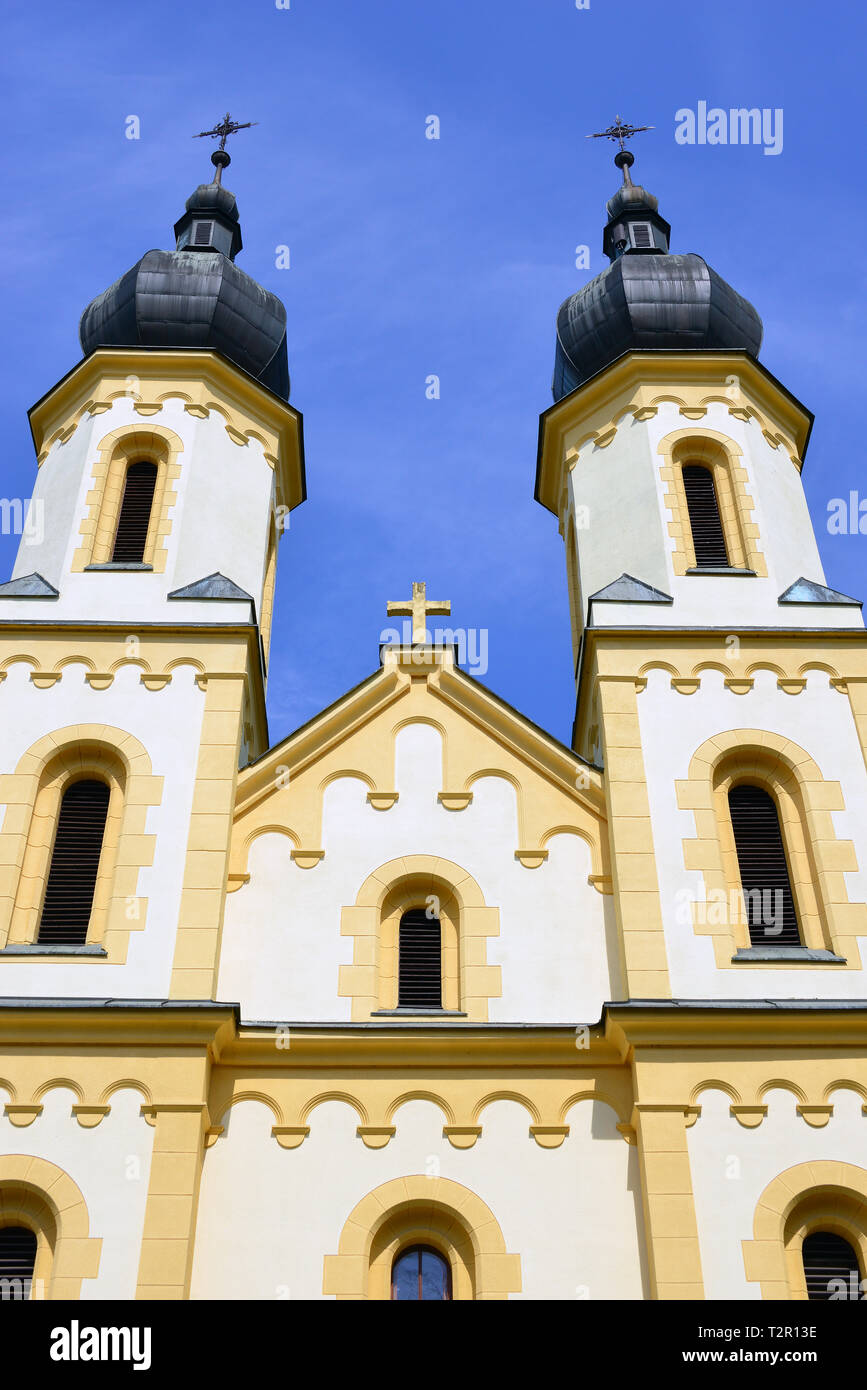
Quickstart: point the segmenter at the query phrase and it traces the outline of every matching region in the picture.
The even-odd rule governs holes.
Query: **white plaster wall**
[[[821,1160],[839,1161],[866,1167],[861,1096],[844,1090],[833,1093],[834,1113],[825,1128],[813,1129],[795,1112],[795,1096],[779,1089],[765,1095],[769,1113],[757,1129],[746,1129],[729,1113],[730,1099],[719,1091],[706,1091],[698,1098],[703,1112],[687,1135],[706,1299],[761,1299],[761,1284],[746,1279],[742,1243],[754,1237],[753,1220],[758,1201],[768,1184],[795,1164]]]
[[[144,930],[131,931],[126,965],[114,965],[88,960],[29,963],[24,958],[0,957],[0,994],[18,996],[155,998],[168,996],[205,696],[195,682],[192,667],[176,668],[171,684],[161,691],[148,691],[140,682],[140,669],[130,666],[120,668],[110,689],[98,692],[86,684],[82,665],[66,666],[60,681],[47,690],[38,690],[29,680],[30,667],[16,663],[0,686],[0,769],[13,773],[24,753],[45,734],[77,724],[116,726],[139,740],[150,757],[153,775],[164,777],[161,805],[148,808],[145,833],[156,835],[153,865],[139,870],[138,895],[149,900]],[[0,823],[7,807],[0,803]]]
[[[699,691],[686,697],[671,689],[669,674],[658,670],[649,674],[647,688],[637,699],[672,991],[674,997],[697,998],[863,998],[867,989],[867,970],[847,971],[833,967],[794,970],[716,969],[711,937],[696,935],[686,897],[704,900],[703,874],[685,869],[682,840],[696,838],[694,814],[677,807],[675,781],[688,777],[691,757],[706,740],[717,734],[744,727],[767,730],[802,747],[814,760],[826,780],[839,781],[847,810],[831,812],[838,839],[853,840],[860,869],[845,875],[850,902],[867,901],[867,773],[847,697],[829,686],[827,674],[813,672],[802,695],[790,696],[779,690],[773,672],[757,672],[753,691],[741,697],[724,688],[722,673],[705,671]],[[867,941],[861,945],[862,962],[867,954]]]
[[[413,1100],[396,1112],[396,1135],[382,1150],[368,1150],[356,1136],[357,1114],[343,1103],[329,1102],[315,1109],[310,1120],[311,1133],[298,1150],[284,1151],[269,1134],[274,1116],[259,1103],[243,1103],[231,1111],[226,1134],[206,1153],[200,1199],[191,1294],[192,1298],[315,1299],[323,1296],[324,1256],[338,1253],[341,1230],[358,1202],[380,1184],[410,1174],[438,1175],[473,1190],[491,1210],[502,1231],[508,1253],[521,1255],[522,1293],[510,1297],[551,1300],[586,1299],[638,1299],[643,1297],[642,1238],[636,1154],[616,1132],[616,1115],[602,1103],[581,1102],[569,1112],[570,1135],[559,1150],[542,1150],[528,1135],[529,1115],[519,1104],[496,1101],[482,1113],[483,1134],[471,1150],[455,1150],[442,1135],[443,1114],[430,1103]]]
[[[166,603],[166,594],[219,570],[253,597],[260,612],[274,480],[261,444],[253,440],[240,447],[230,440],[222,417],[213,412],[204,420],[186,413],[180,398],[170,398],[155,417],[136,415],[133,398],[117,398],[105,414],[84,417],[67,442],[54,444],[34,480],[33,498],[44,506],[44,536],[40,544],[23,534],[12,577],[38,572],[61,592],[58,600],[50,602],[0,600],[0,617],[18,617],[24,610],[28,619],[55,621],[74,619],[135,622],[249,621],[249,605]],[[81,521],[90,513],[87,498],[102,439],[121,426],[146,431],[151,424],[177,433],[185,446],[177,459],[182,472],[176,480],[171,532],[166,539],[168,558],[165,573],[71,573],[73,554],[80,544]]]
[[[639,423],[628,413],[618,421],[618,432],[611,444],[601,449],[588,440],[568,478],[572,503],[589,507],[589,527],[576,533],[584,605],[591,595],[626,572],[672,596],[673,605],[601,604],[594,606],[595,625],[633,623],[650,626],[864,626],[860,609],[778,605],[779,595],[800,576],[824,584],[825,577],[800,475],[783,448],[771,449],[756,419],[745,422],[734,418],[722,402],[711,403],[703,420],[695,424],[697,436],[705,429],[724,435],[743,450],[738,463],[747,471],[746,491],[754,501],[752,519],[759,527],[758,549],[766,556],[768,578],[675,576],[671,559],[676,540],[670,536],[667,485],[659,476],[663,460],[657,449],[664,438],[689,426],[674,402],[662,402],[655,417]]]
[[[112,1095],[110,1113],[93,1129],[82,1128],[70,1112],[77,1098],[70,1090],[57,1088],[44,1096],[43,1113],[26,1128],[17,1128],[1,1113],[8,1096],[0,1091],[0,1155],[30,1155],[47,1160],[65,1172],[80,1189],[90,1217],[89,1236],[103,1239],[97,1278],[82,1281],[81,1300],[134,1299],[149,1179],[154,1131],[140,1115],[141,1095],[128,1089]]]
[[[352,777],[339,778],[326,788],[323,816],[323,861],[311,871],[298,868],[290,859],[291,841],[279,835],[264,835],[254,842],[249,859],[250,884],[228,896],[222,946],[218,998],[241,1001],[243,1017],[262,1020],[348,1020],[352,1001],[338,996],[338,966],[352,963],[352,938],[340,935],[340,907],[353,905],[363,883],[374,870],[396,857],[418,854],[438,856],[456,863],[479,883],[487,905],[500,907],[500,936],[488,938],[488,964],[501,965],[503,998],[490,1001],[492,1021],[595,1022],[614,992],[608,964],[603,899],[586,881],[592,869],[589,847],[575,836],[561,835],[551,840],[549,861],[536,870],[525,869],[513,856],[518,844],[515,790],[503,778],[489,777],[473,783],[474,800],[464,812],[448,812],[435,800],[442,789],[441,735],[430,726],[413,724],[398,733],[396,780],[400,798],[391,811],[378,812],[366,803],[367,785]]]
[[[669,575],[667,527],[663,527],[656,480],[660,460],[655,464],[646,422],[639,422],[628,412],[618,420],[618,433],[610,445],[601,449],[590,440],[580,449],[578,460],[568,475],[570,498],[584,524],[576,533],[581,592],[585,615],[590,596],[626,572],[666,592]]]

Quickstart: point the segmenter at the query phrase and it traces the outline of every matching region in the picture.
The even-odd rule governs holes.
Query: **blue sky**
[[[636,176],[658,195],[675,251],[696,251],[756,305],[766,324],[761,359],[817,416],[804,479],[830,585],[864,597],[864,536],[830,536],[826,527],[828,500],[862,488],[860,333],[864,317],[863,18],[853,7],[731,0],[725,5],[594,0],[582,11],[570,0],[294,0],[283,10],[271,0],[212,0],[208,6],[47,2],[7,12],[3,55],[5,179],[2,276],[7,325],[0,393],[4,447],[0,495],[28,497],[35,468],[25,410],[80,358],[76,324],[85,305],[150,247],[167,247],[187,194],[210,177],[209,144],[189,138],[226,112],[259,125],[233,138],[226,182],[239,199],[245,246],[238,263],[286,302],[292,401],[305,416],[309,500],[295,513],[281,552],[269,695],[272,741],[283,736],[375,669],[386,600],[405,597],[414,578],[451,601],[454,626],[488,629],[489,686],[567,743],[575,705],[563,549],[554,519],[532,500],[538,416],[549,404],[556,310],[562,300],[600,270],[604,202],[619,183],[609,143],[584,139],[616,115],[657,128],[635,140]],[[777,157],[751,146],[682,146],[674,139],[676,110],[707,104],[784,109],[784,145]],[[17,540],[0,535],[0,578],[11,572]],[[590,270],[575,269],[575,246],[591,245]],[[276,269],[275,248],[291,247],[291,269]],[[425,139],[425,118],[440,118],[440,140]],[[129,115],[140,117],[141,139],[124,138]],[[437,374],[441,399],[426,400],[425,380]]]

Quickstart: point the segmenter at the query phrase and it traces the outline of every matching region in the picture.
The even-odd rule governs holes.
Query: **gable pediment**
[[[601,772],[541,730],[456,666],[451,651],[434,648],[387,648],[379,670],[239,774],[234,819],[230,890],[246,881],[249,847],[260,834],[281,833],[291,841],[291,858],[302,867],[314,867],[323,859],[322,830],[323,801],[327,787],[340,778],[356,779],[367,786],[366,802],[374,811],[387,813],[401,796],[396,769],[396,745],[401,730],[414,723],[430,725],[442,741],[442,779],[430,809],[457,815],[473,803],[474,787],[485,777],[503,778],[516,789],[518,836],[508,851],[528,867],[536,867],[547,858],[547,841],[556,833],[576,833],[591,846],[595,874],[608,875],[604,793]]]

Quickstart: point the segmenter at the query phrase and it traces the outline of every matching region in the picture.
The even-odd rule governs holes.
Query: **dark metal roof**
[[[744,350],[756,357],[762,340],[762,321],[754,308],[697,255],[637,254],[628,253],[621,255],[597,277],[563,303],[558,313],[553,395],[557,401],[627,351],[646,349],[689,349]]]
[[[756,310],[695,253],[670,255],[670,226],[659,214],[657,197],[632,181],[628,169],[634,161],[630,151],[623,150],[614,160],[623,173],[624,182],[607,204],[608,222],[603,233],[603,250],[612,264],[561,305],[557,320],[557,340],[552,390],[556,402],[629,350],[744,350],[756,358],[762,339],[762,322]]]
[[[85,356],[100,347],[212,348],[224,355],[286,400],[290,386],[286,345],[286,312],[281,300],[234,264],[234,257],[242,244],[235,196],[218,184],[199,186],[187,201],[185,212],[175,226],[176,250],[149,250],[130,270],[90,303],[83,313],[78,331]]]

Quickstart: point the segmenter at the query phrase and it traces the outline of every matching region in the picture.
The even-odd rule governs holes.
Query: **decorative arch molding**
[[[520,1256],[507,1253],[503,1235],[494,1214],[472,1190],[447,1179],[413,1175],[383,1183],[361,1200],[351,1212],[341,1234],[337,1254],[325,1256],[323,1292],[339,1299],[389,1299],[392,1262],[402,1249],[417,1242],[431,1244],[447,1258],[451,1267],[454,1300],[501,1301],[521,1289]]]
[[[338,994],[352,999],[352,1020],[361,1022],[380,1009],[394,1009],[397,1001],[399,923],[404,911],[433,902],[443,931],[443,1002],[446,1009],[460,1009],[471,1021],[488,1021],[489,999],[501,995],[500,967],[487,965],[487,937],[500,935],[499,909],[487,906],[479,884],[460,865],[435,856],[415,855],[394,859],[376,869],[361,886],[354,904],[341,909],[341,935],[353,937],[353,963],[339,968]]]
[[[447,1126],[454,1126],[456,1122],[456,1115],[454,1109],[443,1096],[427,1090],[420,1089],[401,1093],[391,1101],[386,1110],[386,1123],[391,1124],[403,1106],[416,1101],[430,1103],[440,1111]],[[366,1118],[362,1123],[370,1123]]]
[[[81,524],[80,543],[73,556],[72,572],[83,572],[88,565],[109,562],[122,501],[127,469],[132,462],[147,460],[157,467],[157,475],[144,560],[157,573],[165,572],[168,555],[167,539],[172,527],[170,513],[177,500],[177,481],[181,472],[179,458],[185,446],[177,433],[161,425],[150,424],[145,428],[131,423],[109,432],[97,443],[98,457],[92,469],[90,490],[87,495],[88,511]]]
[[[333,1090],[316,1094],[303,1105],[300,1114],[302,1124],[306,1123],[313,1112],[319,1107],[328,1103],[337,1102],[346,1105],[355,1112],[362,1126],[367,1126],[371,1123],[368,1109],[360,1099],[345,1091]]]
[[[472,1117],[474,1123],[478,1122],[487,1107],[498,1102],[508,1102],[516,1104],[525,1110],[529,1115],[533,1125],[539,1125],[542,1119],[541,1112],[535,1102],[527,1095],[508,1090],[499,1090],[485,1094],[473,1107]]]
[[[663,461],[660,470],[665,505],[671,515],[668,530],[674,541],[672,560],[675,575],[684,575],[696,562],[683,479],[683,465],[689,461],[705,465],[712,475],[730,562],[733,567],[753,569],[760,576],[767,576],[766,560],[757,545],[758,529],[753,517],[755,503],[747,491],[748,473],[742,462],[743,451],[730,437],[714,430],[694,427],[670,432],[657,447]]]
[[[726,1095],[733,1106],[738,1107],[742,1104],[742,1096],[734,1086],[717,1078],[707,1078],[696,1084],[692,1089],[689,1096],[689,1106],[694,1108],[702,1095],[710,1091],[716,1091]]]
[[[284,1122],[284,1116],[281,1107],[275,1097],[264,1091],[245,1089],[233,1094],[214,1115],[212,1128],[225,1128],[225,1123],[231,1112],[238,1106],[244,1104],[257,1104],[262,1106],[270,1112],[277,1126],[282,1126]]]
[[[757,1102],[763,1103],[769,1094],[776,1091],[782,1091],[790,1094],[798,1105],[805,1105],[808,1101],[807,1093],[798,1083],[784,1078],[773,1078],[759,1085],[757,1092]]]
[[[840,782],[825,780],[817,764],[805,750],[791,740],[766,730],[742,728],[719,733],[703,743],[691,758],[688,777],[675,783],[679,808],[693,812],[697,837],[683,840],[684,867],[703,873],[706,899],[692,903],[695,934],[712,937],[717,969],[801,969],[799,960],[733,964],[734,951],[751,946],[742,908],[740,877],[727,801],[729,787],[748,780],[764,787],[776,802],[785,844],[791,880],[805,947],[829,951],[846,963],[832,965],[836,969],[861,969],[858,935],[867,935],[867,903],[850,903],[844,873],[859,869],[853,841],[837,838],[831,811],[846,809]]]
[[[756,1206],[753,1223],[753,1239],[741,1242],[747,1281],[760,1283],[763,1300],[807,1300],[802,1253],[803,1239],[812,1231],[820,1229],[833,1231],[848,1240],[858,1253],[863,1277],[867,1274],[867,1169],[848,1163],[829,1160],[817,1160],[793,1166],[777,1176],[763,1191]]]
[[[97,1277],[103,1240],[89,1236],[89,1214],[81,1191],[65,1171],[47,1160],[27,1155],[0,1156],[0,1225],[22,1224],[34,1231],[37,1239],[37,1253],[34,1274],[34,1296],[51,1300],[76,1300],[80,1299],[82,1279]]]
[[[130,931],[145,929],[147,901],[137,895],[139,870],[152,863],[156,837],[145,834],[148,807],[161,804],[164,778],[152,775],[150,758],[140,741],[124,730],[107,725],[89,724],[69,726],[41,737],[20,757],[14,773],[0,775],[0,801],[7,803],[0,839],[0,946],[35,943],[54,830],[64,789],[73,781],[91,773],[109,784],[109,806],[88,942],[105,948],[110,963],[125,963]]]
[[[338,781],[347,780],[360,782],[372,792],[377,790],[375,779],[359,769],[344,768],[329,772],[322,780],[319,785],[319,793],[324,796],[328,788]]]

